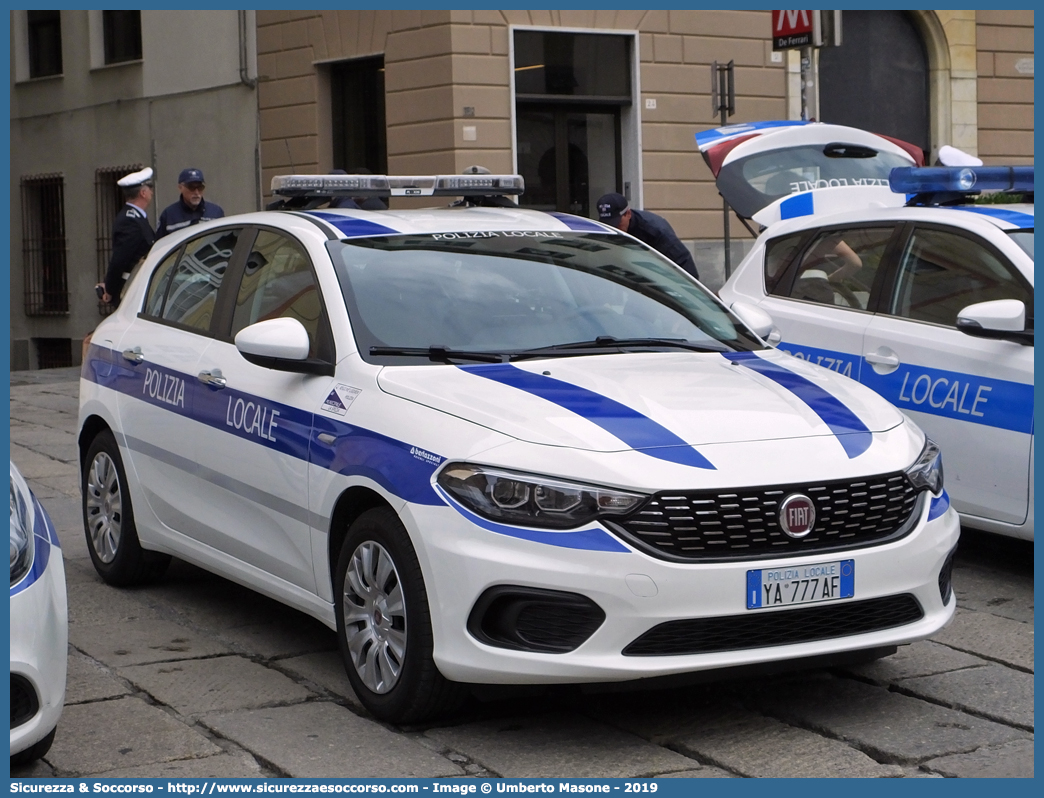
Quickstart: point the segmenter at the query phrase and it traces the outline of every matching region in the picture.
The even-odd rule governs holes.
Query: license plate
[[[840,561],[747,571],[747,609],[805,604],[842,599],[852,598],[854,594],[854,559]]]

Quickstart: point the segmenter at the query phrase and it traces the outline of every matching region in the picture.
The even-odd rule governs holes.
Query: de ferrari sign
[[[814,18],[815,12],[811,10],[772,10],[772,24],[773,50],[780,50],[814,45]]]

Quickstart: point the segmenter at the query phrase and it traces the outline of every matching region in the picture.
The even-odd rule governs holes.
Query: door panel
[[[1033,347],[1013,342],[975,338],[958,331],[954,325],[962,307],[995,299],[1018,299],[1033,308],[1032,290],[1011,264],[987,242],[954,229],[920,226],[913,229],[896,263],[894,288],[880,315],[875,317],[866,332],[865,356],[879,361],[862,369],[862,381],[912,416],[942,448],[947,488],[957,511],[1009,523],[1022,524],[1028,513],[1028,476],[1033,428]]]
[[[865,352],[894,357],[897,366],[863,364],[862,382],[908,413],[942,449],[946,484],[954,507],[961,512],[1015,524],[1025,521],[1028,503],[1028,472],[1033,422],[1033,348],[1010,342],[971,338],[955,329],[885,316],[876,316],[865,333]]]
[[[310,592],[315,592],[308,508],[308,459],[313,414],[330,394],[333,378],[291,373],[257,366],[245,360],[230,340],[215,340],[199,361],[201,387],[196,415],[215,431],[198,450],[203,503],[213,509],[207,524],[196,531],[199,540]],[[248,325],[273,318],[293,318],[301,322],[309,334],[312,356],[332,360],[320,295],[309,258],[300,243],[270,230],[259,231],[237,275],[235,302],[231,303],[229,339]]]
[[[130,459],[142,485],[143,496],[160,521],[168,527],[185,533],[205,515],[204,507],[185,498],[197,495],[195,440],[199,426],[195,419],[196,382],[194,377],[200,356],[210,344],[211,325],[216,298],[240,231],[236,228],[198,237],[173,254],[156,268],[147,292],[143,314],[133,321],[121,341],[122,354],[115,355],[120,367],[118,381],[118,408]]]

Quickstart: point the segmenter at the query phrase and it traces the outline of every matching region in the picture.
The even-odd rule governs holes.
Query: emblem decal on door
[[[341,384],[336,384],[322,404],[321,409],[342,416],[346,414],[348,409],[357,396],[361,393],[361,389],[356,388]]]

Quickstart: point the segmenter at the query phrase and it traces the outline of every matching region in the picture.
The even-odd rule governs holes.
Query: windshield
[[[869,148],[829,144],[819,144],[759,152],[732,162],[722,167],[716,179],[719,191],[740,216],[750,218],[758,211],[784,196],[817,188],[863,185],[887,185],[891,168],[911,165],[910,159],[896,154],[881,152]]]
[[[498,232],[405,235],[328,242],[361,356],[370,363],[430,362],[429,357],[401,352],[372,355],[371,346],[426,350],[435,347],[477,353],[531,356],[591,354],[590,348],[619,352],[627,342],[628,351],[694,349],[719,352],[757,350],[764,346],[704,289],[656,252],[624,237],[562,232],[506,231]],[[563,351],[533,353],[551,347]],[[589,349],[568,346],[587,342]]]
[[[1032,230],[1020,230],[1009,233],[1010,237],[1027,253],[1031,260],[1034,260],[1034,231]]]

